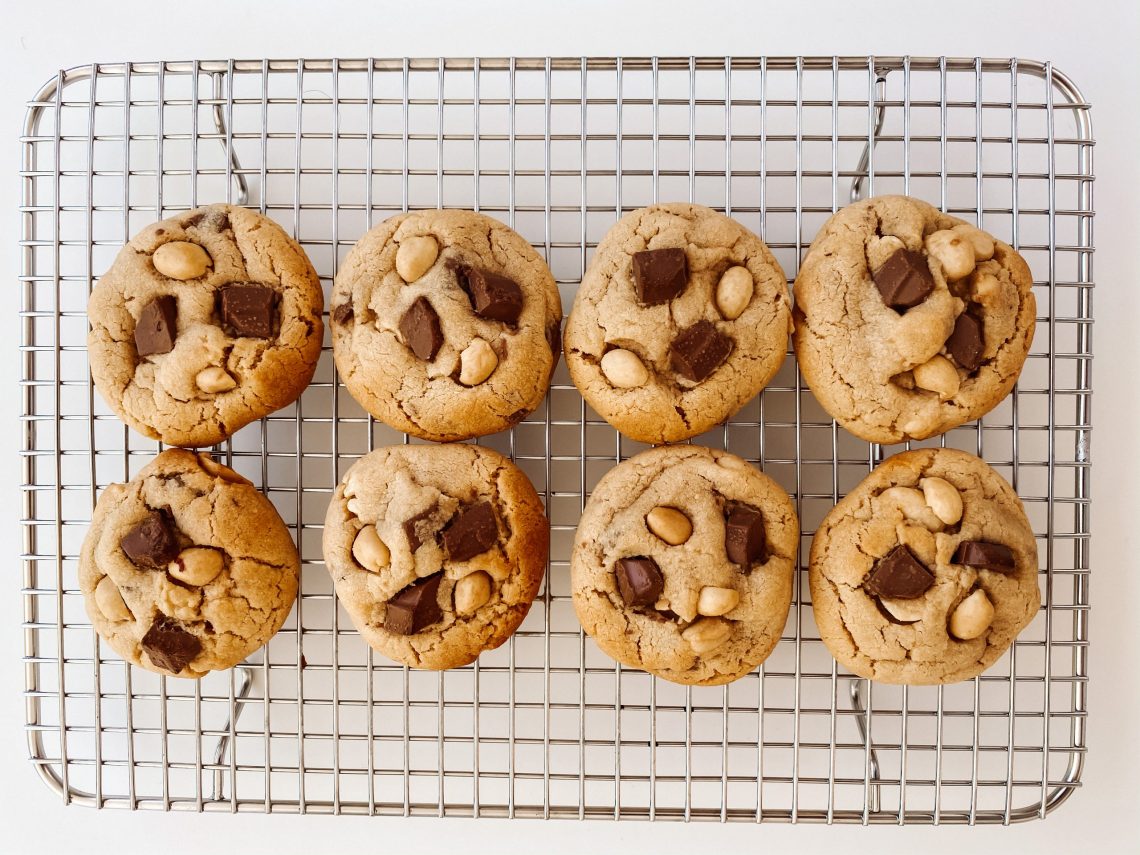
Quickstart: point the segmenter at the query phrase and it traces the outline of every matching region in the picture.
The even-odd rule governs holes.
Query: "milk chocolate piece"
[[[433,505],[403,522],[403,529],[408,541],[410,551],[414,553],[424,542],[434,538],[435,532],[431,518],[437,511],[437,505]]]
[[[442,612],[436,595],[444,573],[439,572],[418,581],[403,589],[388,601],[384,628],[390,632],[401,635],[411,635],[442,619]]]
[[[141,641],[141,646],[155,666],[176,675],[180,673],[201,651],[202,647],[201,641],[187,630],[177,621],[165,615],[159,614]]]
[[[627,606],[651,606],[659,600],[664,588],[664,579],[658,566],[652,558],[643,555],[619,559],[615,567],[615,574],[619,593]]]
[[[1013,551],[1005,545],[996,543],[979,541],[964,541],[959,544],[952,561],[957,564],[985,569],[1006,574],[1014,573],[1016,567],[1016,561]]]
[[[498,528],[491,502],[483,501],[461,509],[445,528],[443,534],[444,544],[450,558],[457,561],[465,561],[489,549],[498,540]]]
[[[974,371],[981,363],[984,344],[982,322],[971,314],[963,313],[957,318],[953,331],[946,342],[946,348],[957,364],[968,371]]]
[[[268,339],[273,336],[278,298],[277,292],[268,287],[256,285],[237,285],[227,287],[220,292],[220,311],[223,325],[233,336]]]
[[[915,599],[921,596],[933,585],[935,580],[933,574],[922,565],[905,545],[900,545],[878,561],[863,583],[866,590],[876,596],[897,599]]]
[[[443,337],[438,315],[426,297],[421,296],[406,310],[399,323],[399,330],[406,344],[419,359],[430,362],[434,359],[443,341]]]
[[[934,281],[924,254],[920,252],[901,248],[893,254],[872,274],[875,283],[886,305],[895,309],[904,309],[913,307],[924,301],[934,289]]]
[[[354,317],[354,310],[350,301],[339,305],[332,311],[332,319],[334,323],[344,325],[350,322]]]
[[[632,256],[633,279],[638,300],[642,305],[652,306],[667,303],[685,290],[688,277],[686,252],[683,248],[667,248],[637,252]]]
[[[767,561],[765,529],[761,511],[754,507],[741,503],[728,506],[725,528],[725,547],[729,560],[747,569],[755,562],[763,563]]]
[[[732,340],[721,333],[713,323],[707,320],[702,320],[679,333],[672,343],[670,349],[670,356],[673,369],[690,381],[699,382],[706,378],[725,361],[733,347]]]
[[[162,295],[155,298],[143,308],[135,327],[134,336],[137,352],[140,357],[168,353],[173,349],[176,337],[177,301],[173,295]]]
[[[173,521],[165,511],[154,510],[126,533],[120,542],[120,546],[129,559],[136,565],[145,569],[164,570],[167,566],[180,552]]]
[[[514,325],[517,321],[523,307],[523,295],[517,283],[509,278],[481,268],[463,267],[456,270],[460,285],[470,298],[475,313],[484,318]]]

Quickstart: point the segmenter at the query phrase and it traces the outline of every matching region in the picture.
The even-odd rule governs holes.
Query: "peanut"
[[[196,373],[195,381],[200,390],[209,394],[214,394],[229,391],[235,388],[237,384],[236,380],[222,368],[217,366],[210,366]]]
[[[961,640],[971,640],[981,636],[992,623],[995,614],[995,610],[990,600],[982,589],[977,589],[960,603],[950,616],[949,625],[950,634]]]
[[[638,356],[629,350],[621,349],[615,349],[604,354],[600,362],[600,367],[602,372],[612,385],[621,388],[633,388],[643,386],[648,380],[648,371]]]
[[[434,265],[439,253],[439,247],[435,238],[430,235],[423,235],[409,238],[402,241],[397,251],[395,263],[397,273],[406,282],[410,283],[416,281]]]
[[[739,592],[734,589],[711,586],[706,586],[701,589],[699,597],[697,611],[702,615],[713,617],[724,615],[733,610],[739,604],[740,598]]]
[[[912,487],[894,486],[886,489],[881,494],[882,498],[898,507],[905,518],[921,525],[931,531],[940,531],[943,527],[943,523],[927,505],[923,493]]]
[[[938,518],[947,525],[952,525],[956,523],[962,518],[963,510],[963,501],[961,495],[953,485],[944,479],[936,477],[928,477],[920,480],[919,485],[923,492],[926,503]]]
[[[975,266],[975,255],[973,245],[963,234],[949,230],[939,230],[926,237],[925,246],[928,254],[935,257],[941,264],[946,281],[962,279],[973,271]]]
[[[168,566],[169,575],[185,584],[202,587],[213,580],[222,570],[224,565],[224,554],[219,550],[207,547],[190,547],[182,551]]]
[[[485,604],[490,599],[492,587],[491,577],[483,571],[476,571],[457,580],[454,591],[454,607],[457,614],[465,616],[473,613]]]
[[[241,484],[251,484],[251,482],[230,468],[217,462],[208,454],[199,452],[197,455],[201,468],[212,477],[217,478],[230,483]]]
[[[161,244],[153,253],[152,260],[155,268],[161,275],[178,280],[188,280],[201,277],[212,264],[212,259],[203,247],[194,243],[182,241]]]
[[[133,617],[123,598],[119,589],[109,576],[104,576],[97,585],[95,591],[95,602],[100,612],[109,620],[113,622],[120,622],[128,620]]]
[[[390,551],[380,538],[374,525],[366,525],[359,530],[353,542],[352,553],[356,561],[365,569],[371,572],[377,572],[389,564],[390,558]]]
[[[658,506],[652,509],[646,517],[646,524],[651,532],[666,543],[672,545],[679,545],[685,543],[692,534],[692,525],[689,519],[683,512],[671,507]]]
[[[866,251],[869,266],[872,271],[877,270],[893,255],[898,251],[905,248],[903,241],[897,237],[888,235],[872,240],[868,243]]]
[[[481,338],[475,338],[460,355],[460,383],[466,386],[476,386],[488,379],[497,367],[498,357],[488,342]]]
[[[753,277],[747,268],[742,266],[734,266],[726,270],[718,282],[715,299],[718,308],[723,317],[729,320],[734,320],[741,315],[752,298],[754,290]]]
[[[879,601],[883,608],[897,620],[904,623],[913,623],[922,619],[925,606],[924,598],[910,599],[901,599],[880,597]]]
[[[945,401],[957,394],[960,387],[960,378],[954,365],[945,357],[941,355],[936,355],[924,363],[913,368],[913,376],[915,385],[923,389],[937,393],[941,401]]]
[[[726,641],[731,631],[731,622],[717,617],[707,617],[698,620],[685,629],[681,634],[683,639],[687,642],[697,654],[701,654],[712,651]]]
[[[975,226],[963,223],[953,227],[952,231],[964,236],[971,246],[974,252],[976,260],[982,261],[991,259],[995,252],[995,246],[993,238],[988,234]]]

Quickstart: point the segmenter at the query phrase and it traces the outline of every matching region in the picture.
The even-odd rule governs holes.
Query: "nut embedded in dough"
[[[629,350],[621,349],[614,349],[603,355],[600,361],[600,367],[602,372],[612,385],[621,388],[634,388],[642,386],[648,381],[648,371],[638,356]]]
[[[734,589],[712,586],[707,586],[701,589],[697,607],[699,614],[712,617],[724,615],[733,610],[739,604],[740,598],[739,592]]]
[[[692,534],[692,524],[688,517],[682,512],[675,508],[659,506],[652,509],[646,516],[646,524],[651,532],[666,543],[675,546],[685,543]]]
[[[745,267],[739,265],[728,268],[721,277],[718,283],[716,293],[716,304],[722,315],[728,320],[734,320],[741,315],[751,300],[754,289],[754,283],[750,271]]]
[[[434,265],[439,253],[439,247],[435,238],[429,234],[408,238],[401,243],[397,251],[395,264],[398,275],[406,282],[410,283],[419,279]]]
[[[950,634],[961,640],[970,640],[980,637],[992,623],[996,610],[983,589],[978,588],[958,605],[950,616],[949,625]]]
[[[881,497],[899,508],[905,518],[922,525],[931,531],[940,531],[943,527],[943,523],[928,506],[923,493],[916,488],[899,486],[893,486],[882,491]]]
[[[491,577],[483,571],[477,571],[463,577],[456,583],[454,591],[454,607],[457,614],[464,616],[472,614],[486,603],[490,599],[492,587]]]
[[[380,538],[374,525],[365,525],[357,534],[353,542],[352,549],[353,556],[360,565],[370,572],[377,572],[388,565],[390,561],[390,551]]]
[[[959,280],[970,274],[975,268],[975,252],[973,243],[963,234],[950,229],[943,229],[926,236],[925,245],[927,252],[941,263],[944,275],[947,281]]]
[[[880,597],[878,602],[892,617],[903,623],[913,623],[922,619],[925,608],[925,601],[923,597],[907,599]]]
[[[199,278],[212,266],[212,259],[203,247],[194,243],[183,241],[164,243],[154,251],[152,258],[155,269],[161,274],[169,278],[182,281]]]
[[[980,229],[967,223],[963,223],[953,227],[952,231],[961,234],[968,240],[972,247],[977,261],[991,260],[995,252],[995,245],[992,237]]]
[[[962,518],[963,510],[963,501],[960,493],[952,484],[944,479],[936,477],[927,477],[920,480],[919,484],[923,492],[926,503],[940,520],[949,526],[956,523]]]
[[[914,367],[912,373],[915,385],[923,389],[937,393],[941,401],[948,400],[956,395],[960,387],[960,378],[954,365],[945,357],[941,355],[936,355],[924,363]]]
[[[460,372],[459,379],[460,383],[466,386],[475,386],[487,380],[495,370],[498,364],[498,358],[491,346],[483,338],[475,338],[460,355]]]
[[[718,617],[705,617],[698,620],[687,628],[681,633],[682,637],[692,648],[698,654],[706,653],[715,649],[727,640],[731,632],[731,622]]]
[[[223,554],[220,550],[208,547],[191,547],[183,550],[167,567],[170,576],[186,584],[200,587],[209,583],[222,571],[225,562]]]
[[[218,366],[210,366],[199,371],[195,378],[196,385],[204,392],[211,394],[215,394],[232,390],[237,386],[237,381],[222,368]]]
[[[115,622],[130,620],[133,616],[125,602],[118,587],[109,576],[104,576],[97,585],[94,593],[96,605],[101,613],[109,620]]]

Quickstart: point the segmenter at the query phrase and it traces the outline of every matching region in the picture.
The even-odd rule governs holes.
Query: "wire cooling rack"
[[[31,99],[22,149],[23,588],[28,746],[36,772],[64,801],[92,806],[235,811],[912,823],[1006,823],[1044,816],[1078,787],[1086,740],[1093,145],[1088,105],[1074,85],[1050,64],[1018,59],[835,58],[295,60],[105,64],[62,71]],[[544,497],[553,528],[550,572],[532,611],[512,641],[462,670],[414,673],[371,653],[337,607],[319,552],[325,507],[340,473],[372,447],[405,439],[367,417],[338,383],[327,345],[313,383],[298,403],[244,429],[217,451],[270,497],[293,530],[303,563],[301,597],[282,631],[242,667],[189,683],[126,667],[91,631],[77,586],[76,559],[95,499],[107,484],[132,477],[158,449],[123,426],[93,391],[84,348],[87,293],[129,235],[157,218],[219,199],[250,205],[275,219],[302,242],[326,285],[354,241],[369,227],[399,210],[441,206],[478,209],[517,228],[549,260],[567,305],[597,242],[622,212],[661,200],[692,200],[724,210],[764,237],[791,278],[820,223],[854,197],[909,192],[979,224],[1018,247],[1031,266],[1042,317],[1017,391],[985,418],[929,442],[978,452],[1019,489],[1039,540],[1044,608],[1007,654],[978,680],[940,688],[872,685],[841,670],[817,638],[804,567],[812,532],[832,504],[896,447],[871,446],[838,429],[812,398],[790,358],[771,386],[729,422],[696,440],[754,460],[794,496],[804,525],[793,607],[781,642],[762,668],[725,688],[682,688],[616,665],[583,636],[570,603],[568,558],[574,528],[588,493],[609,467],[638,450],[585,407],[561,366],[545,406],[511,431],[484,441],[514,457]]]

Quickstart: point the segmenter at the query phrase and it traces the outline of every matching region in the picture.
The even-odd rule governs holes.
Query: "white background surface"
[[[1140,114],[1137,63],[1140,23],[1136,2],[887,2],[744,3],[642,2],[509,3],[486,0],[392,3],[302,2],[157,4],[153,2],[2,3],[0,18],[0,198],[0,271],[10,284],[0,305],[0,339],[10,351],[0,363],[0,540],[8,548],[7,581],[0,595],[0,772],[0,852],[250,852],[523,850],[527,851],[718,852],[746,851],[849,852],[1140,852],[1137,810],[1140,727],[1137,517],[1140,512],[1140,461],[1135,440],[1140,414],[1136,257],[1140,236]],[[26,760],[20,630],[17,383],[18,145],[25,100],[58,69],[93,61],[289,57],[569,55],[782,55],[835,53],[1021,57],[1050,60],[1074,79],[1094,106],[1095,166],[1094,432],[1090,726],[1084,787],[1045,821],[1007,828],[873,828],[812,826],[514,821],[134,813],[65,807],[40,783]]]

